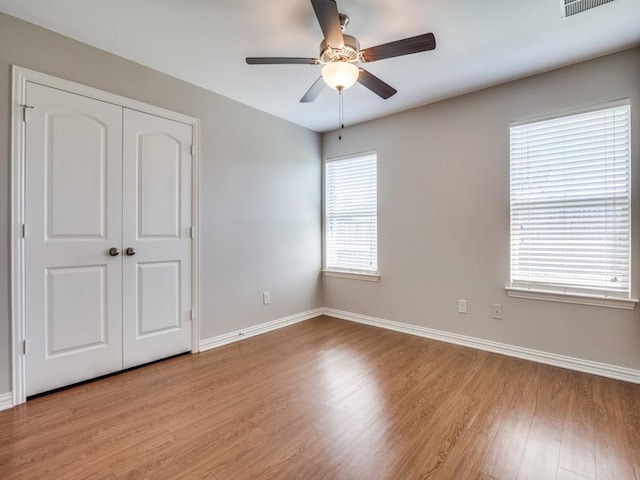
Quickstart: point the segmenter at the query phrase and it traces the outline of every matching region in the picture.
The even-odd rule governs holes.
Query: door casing
[[[199,122],[197,118],[175,112],[32,70],[13,65],[11,138],[11,325],[12,393],[14,406],[26,402],[26,387],[25,349],[28,345],[25,333],[25,260],[24,237],[29,233],[24,231],[25,218],[25,122],[28,122],[29,109],[25,102],[27,81],[81,95],[164,118],[191,125],[193,133],[192,206],[192,292],[192,336],[191,341],[193,354],[199,350],[199,274],[198,270],[199,260],[198,236],[199,228],[199,181]]]

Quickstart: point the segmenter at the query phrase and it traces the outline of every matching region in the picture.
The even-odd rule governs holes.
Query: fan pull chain
[[[339,128],[340,130],[344,129],[344,104],[342,92],[342,88],[338,90],[339,94]],[[342,140],[342,135],[340,132],[339,136],[339,140]]]

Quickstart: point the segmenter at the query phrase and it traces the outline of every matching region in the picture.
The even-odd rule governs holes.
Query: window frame
[[[325,276],[368,281],[377,282],[380,278],[378,259],[379,231],[377,223],[378,209],[378,155],[376,149],[367,151],[334,157],[325,158],[322,165],[322,271]],[[328,202],[327,181],[327,164],[337,162],[366,157],[374,156],[376,167],[376,259],[377,269],[369,271],[353,268],[330,267],[327,265],[328,253],[327,200]]]
[[[513,233],[512,209],[512,193],[511,170],[513,166],[511,134],[512,128],[525,125],[568,117],[593,112],[627,106],[631,111],[631,102],[629,98],[617,100],[562,112],[511,122],[509,126],[509,190],[510,194],[509,207],[510,211],[509,222],[509,286],[505,287],[507,295],[511,297],[606,307],[610,307],[633,310],[638,303],[637,299],[632,298],[632,251],[631,226],[632,216],[631,208],[633,203],[632,178],[631,172],[633,159],[631,146],[632,128],[632,112],[629,110],[629,148],[628,168],[629,174],[629,217],[628,224],[629,234],[628,257],[629,279],[629,290],[622,295],[618,294],[609,295],[604,288],[602,291],[585,289],[577,285],[568,286],[564,288],[550,284],[538,283],[532,283],[528,285],[524,282],[513,280],[513,252],[512,237]]]

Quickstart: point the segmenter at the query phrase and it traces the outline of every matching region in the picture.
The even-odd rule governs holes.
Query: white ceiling
[[[338,94],[327,88],[314,103],[300,104],[299,99],[320,75],[320,66],[298,65],[249,66],[245,62],[245,56],[286,56],[317,57],[322,34],[308,0],[0,0],[0,11],[4,12],[153,68],[322,133],[338,127]],[[367,64],[365,68],[396,88],[399,93],[384,101],[358,83],[344,94],[345,124],[354,124],[478,89],[598,56],[640,44],[640,0],[617,0],[578,15],[562,19],[561,0],[338,0],[339,11],[351,17],[346,33],[356,36],[364,48],[431,31],[437,39],[437,50]]]

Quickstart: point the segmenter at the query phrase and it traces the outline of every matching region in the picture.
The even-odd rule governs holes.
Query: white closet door
[[[123,232],[123,352],[124,368],[130,367],[191,350],[191,240],[192,126],[131,110],[125,109],[123,142]]]
[[[26,286],[25,291],[27,347],[26,364],[26,394],[31,395],[115,371],[122,368],[121,291],[122,257],[109,255],[110,248],[121,248],[122,237],[121,222],[122,108],[106,103],[29,82],[27,86],[27,102],[35,108],[27,111],[26,136],[26,242]]]

